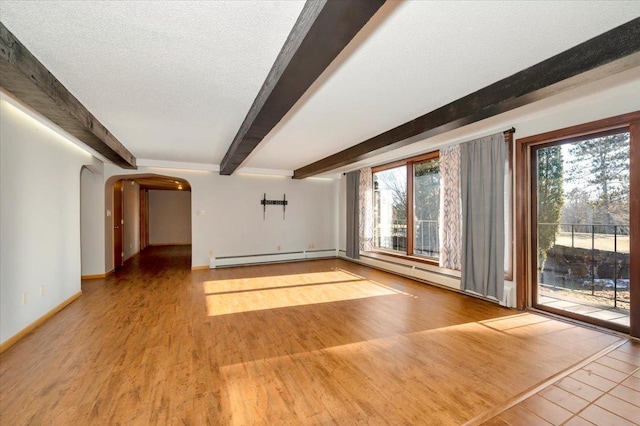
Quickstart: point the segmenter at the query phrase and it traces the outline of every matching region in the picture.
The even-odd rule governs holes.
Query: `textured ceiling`
[[[138,159],[219,164],[252,103],[304,4],[300,1],[130,2],[0,1],[0,20]],[[408,1],[387,3],[254,152],[242,166],[257,168],[293,170],[346,148],[414,118],[640,16],[640,1],[501,2]]]
[[[235,135],[303,7],[304,2],[274,1],[217,1],[213,2],[159,1],[1,1],[0,20],[137,158],[212,163],[219,163]]]
[[[390,14],[347,58],[343,54],[336,62],[343,61],[334,72],[322,77],[312,89],[313,93],[290,114],[268,136],[247,164],[252,167],[268,167],[273,163],[284,169],[295,169],[368,139],[524,69],[632,19],[640,15],[640,2],[542,2],[448,2],[412,1],[400,3]]]

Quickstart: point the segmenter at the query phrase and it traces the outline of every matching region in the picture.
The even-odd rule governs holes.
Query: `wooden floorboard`
[[[189,247],[150,247],[110,277],[83,282],[81,297],[0,356],[0,424],[22,425],[33,424],[220,424],[245,425],[268,424],[464,424],[616,342],[618,337],[530,313],[521,312],[341,260],[325,260],[191,272]],[[627,348],[592,368],[600,372],[626,372],[626,365],[637,357],[636,350]],[[635,394],[624,389],[601,403],[605,408],[617,405],[628,411]],[[564,417],[566,409],[537,399],[549,421]],[[509,423],[517,409],[492,424]],[[627,388],[632,391],[635,377],[629,377]]]

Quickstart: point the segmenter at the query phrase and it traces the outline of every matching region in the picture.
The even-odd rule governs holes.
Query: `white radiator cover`
[[[408,263],[404,264],[402,259],[386,260],[361,255],[357,262],[369,266],[408,277],[424,281],[455,290],[461,290],[460,278],[455,276],[447,275],[434,271],[427,270],[427,266],[412,264]],[[349,260],[346,256],[344,251],[339,251],[339,257]]]
[[[464,292],[461,287],[461,281],[459,277],[445,274],[435,271],[428,271],[424,266],[408,263],[404,264],[402,259],[397,259],[389,260],[373,258],[363,255],[355,262],[390,272],[424,281],[454,290]],[[504,286],[504,293],[503,300],[499,301],[492,298],[487,298],[477,295],[487,300],[497,301],[500,305],[512,308],[516,308],[516,286],[514,282],[510,281],[505,281]],[[340,250],[337,257],[352,260],[347,258],[344,250]]]
[[[301,251],[281,253],[270,253],[255,255],[226,256],[217,258],[213,257],[210,260],[210,268],[245,265],[256,264],[273,263],[310,259],[331,258],[336,257],[337,253],[336,249],[328,249],[326,250]]]

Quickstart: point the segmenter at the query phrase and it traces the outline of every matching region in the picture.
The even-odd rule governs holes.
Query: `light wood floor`
[[[110,278],[83,282],[83,296],[0,356],[0,425],[67,424],[194,424],[249,425],[270,424],[462,424],[492,410],[517,395],[619,341],[618,337],[528,313],[523,313],[340,260],[329,260],[191,272],[187,247],[155,247],[145,251]]]

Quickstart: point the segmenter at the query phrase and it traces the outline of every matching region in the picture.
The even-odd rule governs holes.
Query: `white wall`
[[[103,186],[104,182],[103,163],[94,159],[93,163],[87,167],[83,167],[80,176],[80,196],[81,208],[80,212],[81,228],[81,271],[83,276],[101,274],[105,272],[104,265],[104,252],[105,248],[103,227],[104,221],[102,214],[104,206]]]
[[[214,180],[216,184],[214,214],[216,228],[213,249],[216,256],[240,255],[285,252],[313,249],[336,249],[335,232],[335,211],[337,204],[335,197],[335,180],[310,179],[306,180],[294,180],[288,177],[265,177],[246,175],[226,177],[217,175]],[[282,200],[284,193],[288,202],[283,220],[283,206],[270,205],[266,207],[266,213],[263,220],[263,207],[259,204],[265,193],[268,199]]]
[[[91,164],[92,157],[49,128],[12,105],[3,97],[0,102],[0,340],[4,342],[66,300],[80,291],[81,258],[80,219],[80,175],[82,164]],[[44,296],[39,290],[44,285]],[[26,293],[26,305],[23,299]]]
[[[191,244],[191,192],[187,191],[159,190],[149,190],[149,244]]]
[[[140,187],[136,182],[129,180],[123,181],[123,217],[124,221],[123,234],[123,250],[124,254],[123,261],[125,261],[140,251]]]
[[[278,253],[278,245],[281,252],[307,250],[312,244],[316,250],[336,248],[337,206],[336,191],[337,179],[316,179],[294,180],[289,177],[248,175],[222,176],[214,172],[167,169],[165,174],[160,168],[140,167],[136,170],[125,170],[106,164],[105,177],[107,183],[119,176],[135,174],[162,174],[187,180],[191,184],[192,222],[192,266],[205,266],[210,264],[210,257]],[[280,199],[286,193],[289,204],[286,211],[286,220],[282,220],[282,208],[278,206],[267,206],[266,220],[263,221],[263,210],[260,201],[266,191],[268,199]],[[112,243],[112,236],[107,232],[104,239],[108,248]],[[106,264],[112,266],[112,254],[106,250]],[[109,191],[105,191],[106,205],[111,203]],[[104,227],[109,230],[110,223]]]

